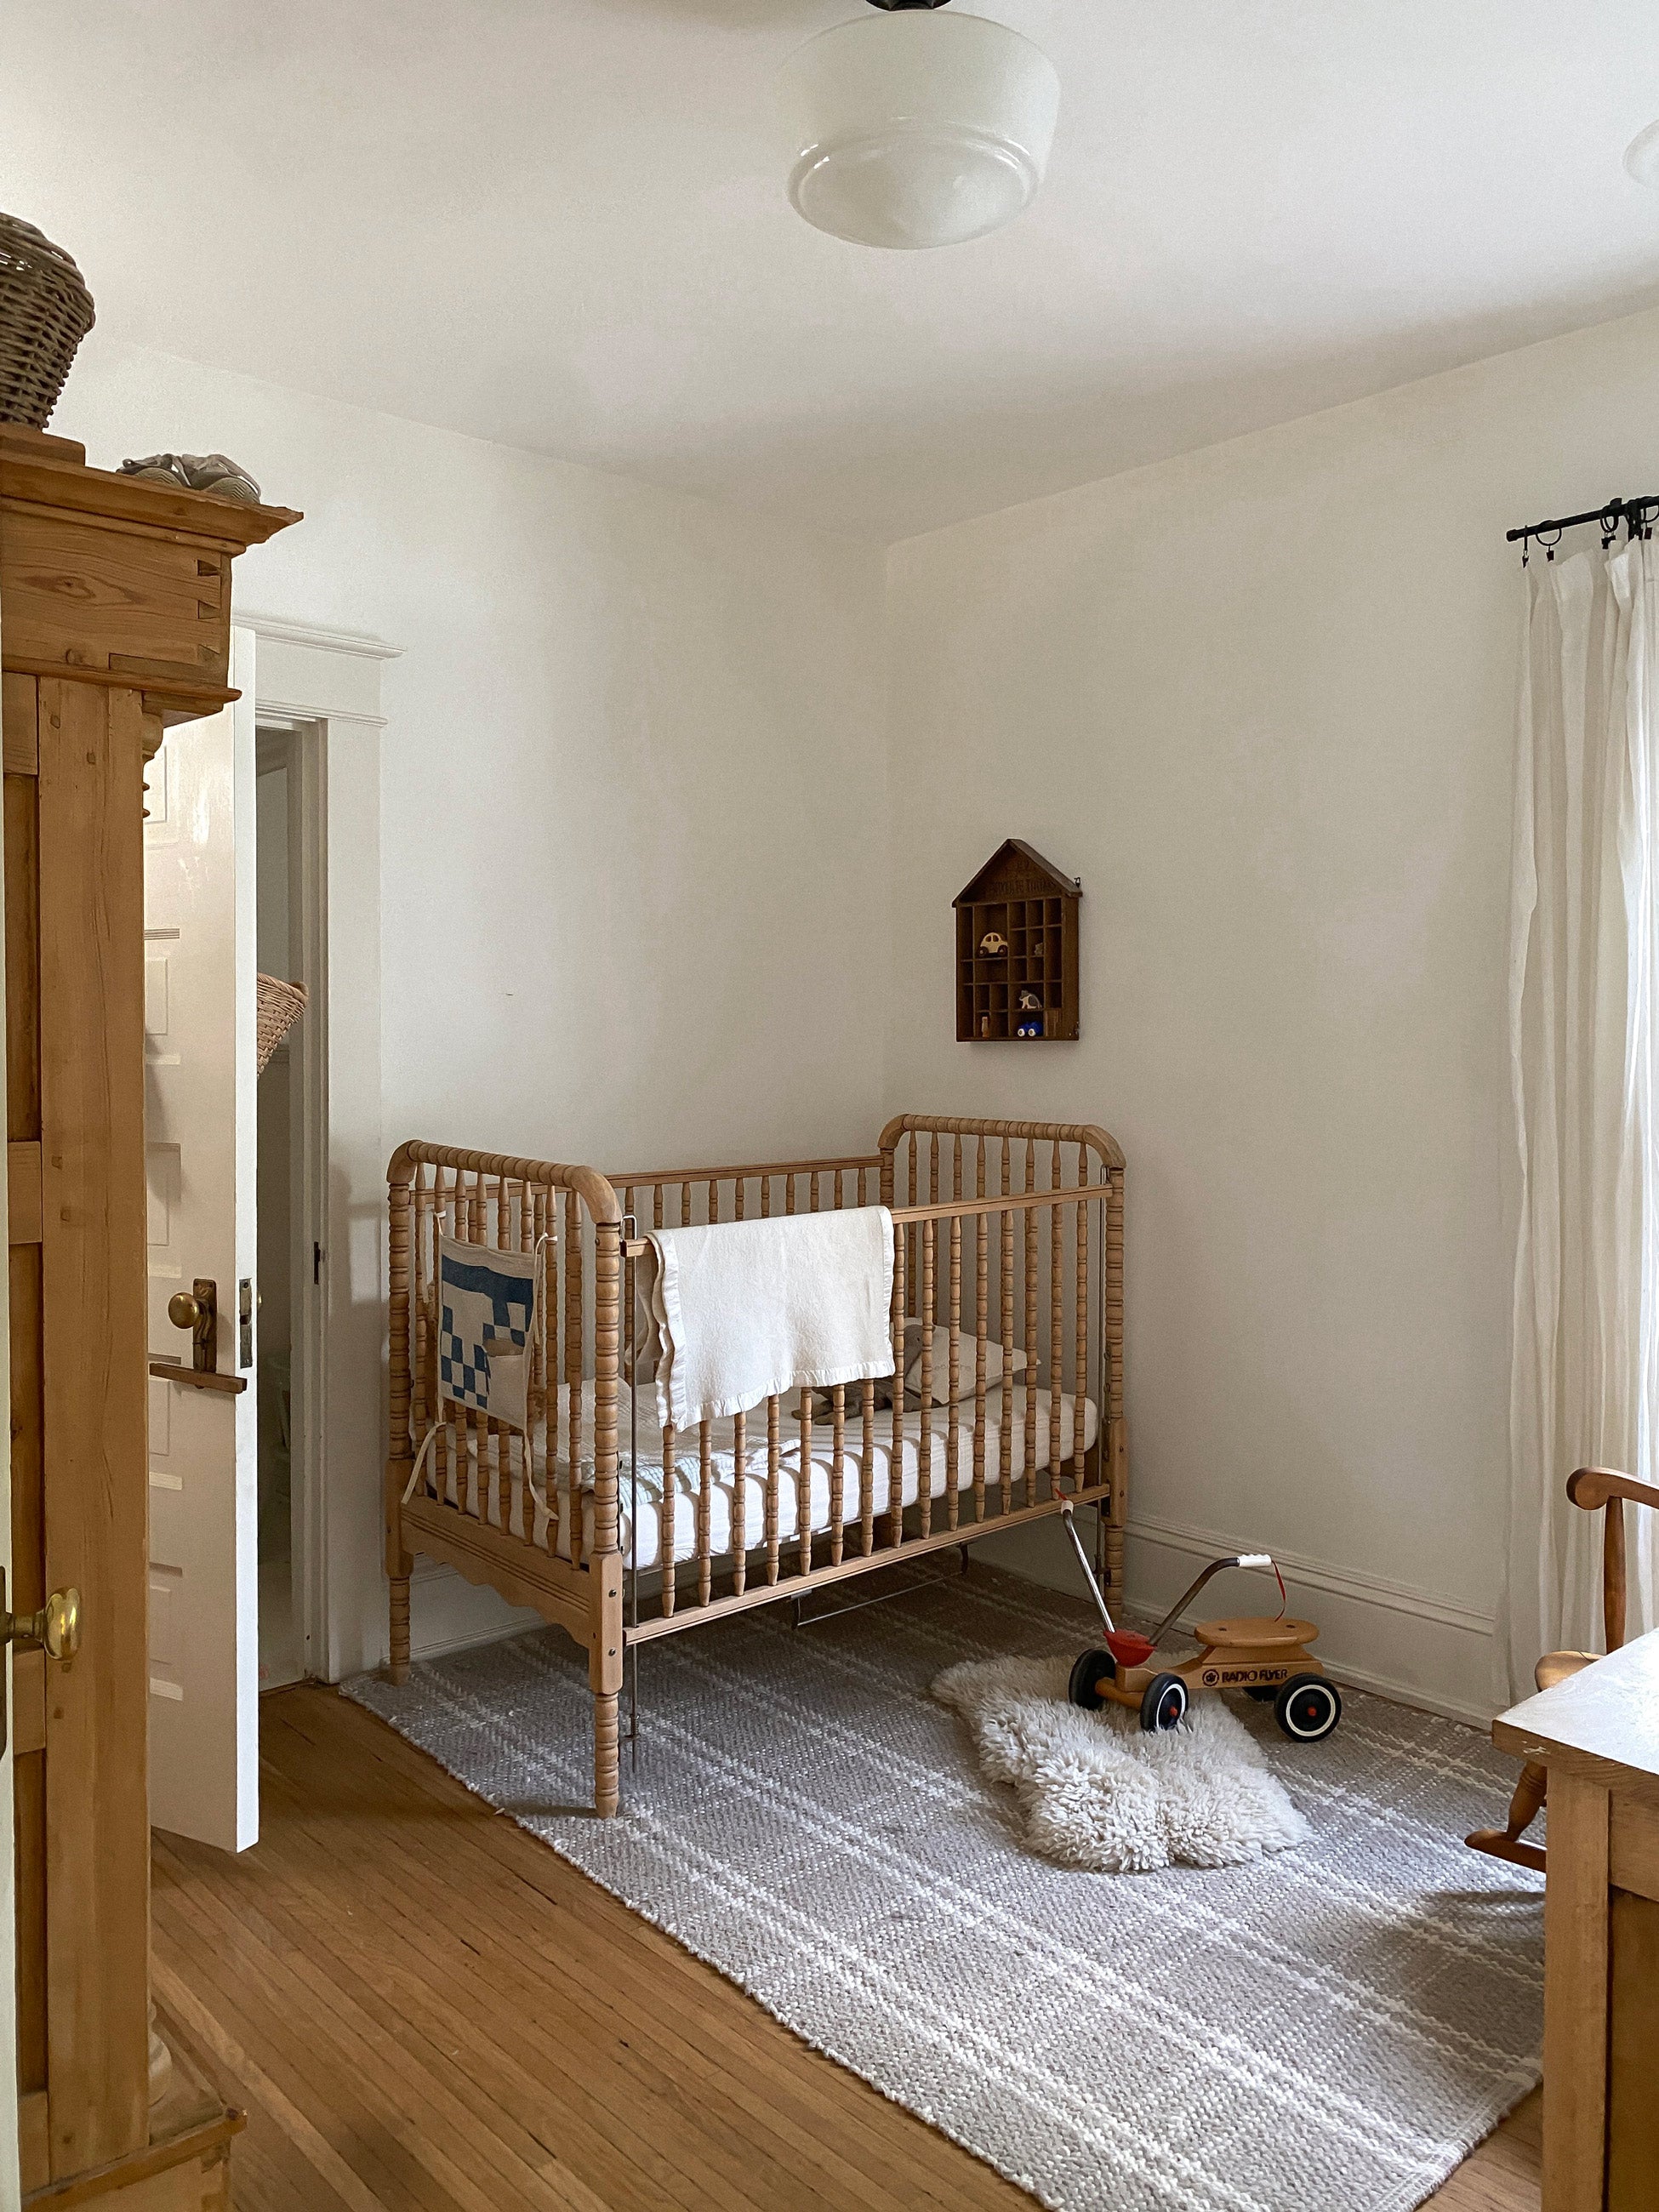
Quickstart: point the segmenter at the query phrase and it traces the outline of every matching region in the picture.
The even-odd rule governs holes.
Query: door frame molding
[[[300,1027],[300,1102],[306,1125],[296,1224],[297,1289],[309,1285],[313,1241],[323,1250],[314,1297],[296,1298],[294,1322],[294,1432],[299,1484],[297,1616],[306,1671],[330,1681],[361,1666],[362,1607],[349,1564],[359,1550],[365,1510],[378,1533],[381,1506],[383,1314],[380,834],[382,666],[403,650],[378,637],[266,614],[237,614],[237,624],[255,633],[256,727],[292,733],[291,766],[297,767],[298,896],[294,920],[313,1000]]]
[[[323,1507],[326,1337],[319,1272],[313,1272],[313,1253],[328,1237],[328,1018],[326,725],[288,716],[277,720],[258,709],[256,674],[256,744],[258,775],[276,758],[285,771],[288,887],[290,942],[289,980],[302,979],[309,994],[306,1012],[280,1048],[290,1084],[289,1231],[291,1463],[295,1480],[290,1511],[294,1530],[292,1600],[303,1674],[320,1673],[326,1623],[326,1534]]]

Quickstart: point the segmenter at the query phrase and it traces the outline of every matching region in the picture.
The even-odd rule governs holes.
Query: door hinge
[[[320,1243],[313,1242],[313,1285],[319,1285],[324,1254]]]

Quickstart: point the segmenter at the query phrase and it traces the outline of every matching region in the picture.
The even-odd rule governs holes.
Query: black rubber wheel
[[[1245,1693],[1249,1698],[1258,1703],[1271,1704],[1276,1703],[1279,1694],[1279,1686],[1275,1685],[1262,1686],[1247,1686]]]
[[[1177,1674],[1167,1672],[1154,1676],[1145,1691],[1139,1712],[1142,1732],[1162,1733],[1174,1730],[1184,1717],[1189,1703],[1186,1681]]]
[[[1340,1696],[1335,1686],[1322,1675],[1305,1674],[1291,1677],[1277,1693],[1274,1715],[1280,1729],[1290,1740],[1301,1743],[1319,1742],[1329,1735],[1340,1722],[1342,1709]]]
[[[1068,1698],[1072,1704],[1087,1710],[1098,1710],[1106,1700],[1100,1686],[1115,1676],[1115,1664],[1109,1653],[1103,1649],[1092,1649],[1083,1652],[1073,1668],[1068,1684]]]

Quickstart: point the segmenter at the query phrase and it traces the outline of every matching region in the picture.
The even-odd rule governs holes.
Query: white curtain
[[[1659,568],[1654,546],[1639,539],[1612,552],[1592,550],[1528,568],[1518,727],[1510,960],[1510,1056],[1522,1195],[1513,1305],[1510,1489],[1498,1662],[1511,1698],[1529,1692],[1536,1658],[1551,1649],[1600,1650],[1601,1520],[1567,1504],[1565,1480],[1577,1465],[1600,1463],[1655,1481],[1659,1378],[1659,1098],[1656,1098],[1656,998],[1659,996]],[[1629,1508],[1632,1634],[1653,1625],[1659,1516]]]

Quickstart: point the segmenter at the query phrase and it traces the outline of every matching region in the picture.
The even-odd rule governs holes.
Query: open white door
[[[150,1808],[154,1825],[232,1850],[247,1848],[258,1837],[258,1646],[256,1322],[256,1085],[253,635],[234,631],[231,680],[243,696],[216,715],[171,728],[148,775],[145,825],[147,1139],[149,1221]],[[170,1301],[213,1285],[217,1338],[210,1368],[197,1370],[193,1333],[168,1315]],[[159,1358],[203,1378],[191,1383],[155,1376]]]

